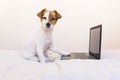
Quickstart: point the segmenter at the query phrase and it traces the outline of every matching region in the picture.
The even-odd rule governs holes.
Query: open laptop
[[[90,28],[89,42],[89,52],[87,53],[70,53],[72,54],[65,56],[67,55],[62,55],[61,58],[61,60],[77,59],[100,59],[101,53],[101,43],[102,29],[102,25],[101,24]]]

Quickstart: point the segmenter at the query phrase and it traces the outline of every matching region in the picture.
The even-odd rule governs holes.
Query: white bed
[[[62,60],[57,60],[57,61],[45,64],[37,63],[39,62],[28,61],[20,57],[19,51],[5,50],[0,50],[0,80],[120,80],[120,50],[103,51],[101,60],[83,60],[79,59],[73,60],[66,60],[60,61]]]

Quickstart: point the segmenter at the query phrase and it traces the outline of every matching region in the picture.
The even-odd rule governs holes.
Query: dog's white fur
[[[46,63],[47,61],[47,57],[49,57],[47,53],[47,50],[50,50],[54,52],[62,55],[66,55],[70,54],[69,52],[65,52],[57,49],[53,46],[52,34],[53,30],[55,24],[52,24],[49,20],[50,11],[45,11],[47,12],[44,12],[43,16],[41,16],[45,18],[41,19],[41,25],[38,30],[38,31],[35,32],[29,40],[26,46],[25,45],[25,49],[23,53],[23,57],[29,60],[38,61],[40,61],[42,63]],[[48,23],[49,21],[50,25],[49,28],[47,28],[46,23]],[[46,10],[45,8],[44,11]]]

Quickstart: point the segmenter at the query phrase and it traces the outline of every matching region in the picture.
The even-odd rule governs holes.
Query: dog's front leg
[[[63,55],[67,55],[72,54],[70,52],[66,52],[58,49],[51,44],[49,48],[50,50],[56,53]]]
[[[37,54],[39,59],[41,63],[46,63],[46,58],[45,60],[44,52],[42,48],[37,48]]]

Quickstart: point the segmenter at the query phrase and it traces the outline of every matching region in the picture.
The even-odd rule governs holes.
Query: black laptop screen
[[[89,47],[89,51],[90,55],[97,59],[100,59],[101,47],[101,35],[102,29],[102,25],[100,25],[90,28],[90,34]]]

